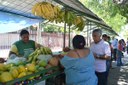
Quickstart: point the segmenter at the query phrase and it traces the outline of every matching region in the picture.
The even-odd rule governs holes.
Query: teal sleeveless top
[[[62,65],[63,65],[65,69],[66,79],[66,85],[97,85],[98,80],[97,79],[96,74],[95,76],[95,71],[94,64],[95,60],[93,55],[91,51],[89,54],[90,55],[80,58],[73,58],[68,56],[64,56],[61,60],[62,61],[60,61]]]
[[[23,56],[26,57],[35,50],[35,41],[31,40],[28,41],[28,43],[25,43],[21,40],[18,41],[13,44],[16,45],[19,55],[19,56]]]

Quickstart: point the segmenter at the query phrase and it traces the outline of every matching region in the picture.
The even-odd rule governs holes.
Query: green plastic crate
[[[37,83],[47,79],[50,78],[51,78],[60,74],[62,73],[59,71],[59,67],[50,67],[52,68],[45,69],[41,71],[37,72],[33,74],[28,75],[21,78],[18,78],[4,83],[0,83],[0,85],[14,85],[15,83],[25,81],[32,77],[34,77],[38,75],[40,75],[41,79],[33,79],[30,84],[29,82],[27,85],[33,85]],[[48,71],[50,71],[52,70],[54,71],[50,74],[47,74]]]

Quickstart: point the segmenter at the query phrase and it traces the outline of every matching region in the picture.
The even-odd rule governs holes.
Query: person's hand
[[[97,54],[95,53],[93,53],[94,57],[97,58]]]
[[[71,49],[68,47],[64,47],[66,48],[63,48],[64,53],[65,52],[69,52]]]
[[[37,43],[37,48],[44,47],[42,45],[38,44]]]
[[[65,56],[61,54],[57,56],[60,58],[61,59]]]
[[[94,57],[97,59],[101,58],[99,57],[101,56],[95,53],[93,53]]]
[[[14,59],[18,56],[16,54],[10,54],[9,59]]]

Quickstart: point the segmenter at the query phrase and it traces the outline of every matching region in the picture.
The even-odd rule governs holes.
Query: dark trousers
[[[127,47],[127,55],[128,53],[128,45]]]
[[[116,60],[117,49],[114,49],[113,55],[115,62]]]
[[[105,72],[95,72],[97,76],[98,80],[98,85],[107,85],[107,73]]]

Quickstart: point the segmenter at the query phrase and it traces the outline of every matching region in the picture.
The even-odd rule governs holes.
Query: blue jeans
[[[118,50],[117,53],[117,66],[122,66],[123,65],[122,60],[123,59],[121,59],[123,55],[122,56],[122,52]]]
[[[110,68],[111,60],[106,60],[106,74],[108,78]]]

